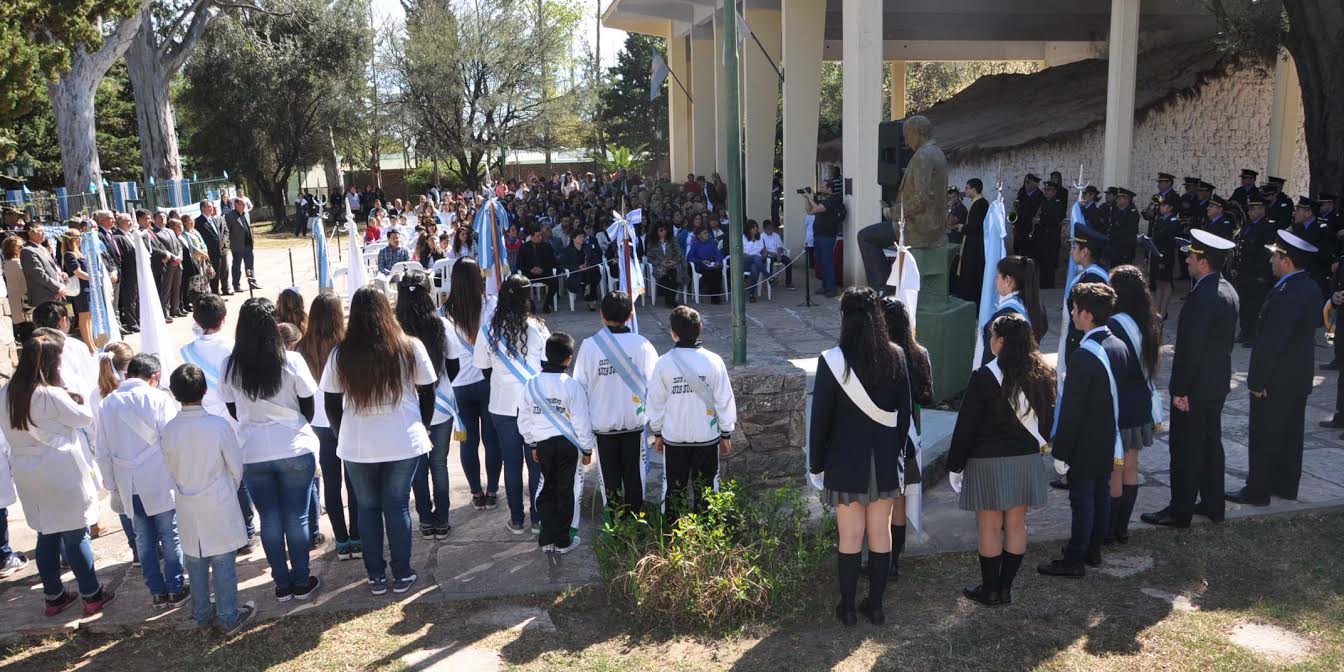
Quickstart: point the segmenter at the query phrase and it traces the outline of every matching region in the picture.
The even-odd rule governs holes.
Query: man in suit
[[[155,242],[151,250],[151,263],[153,268],[157,269],[158,287],[166,322],[172,323],[174,317],[182,317],[186,315],[181,306],[181,286],[183,275],[183,249],[180,241],[172,230],[166,226],[166,216],[161,213],[155,213],[151,230]]]
[[[548,278],[540,281],[547,287],[541,312],[548,313],[552,312],[551,299],[559,289],[559,280],[553,276],[557,265],[554,248],[544,240],[544,234],[541,228],[534,228],[528,241],[519,251],[518,258],[519,270],[530,279],[536,281],[540,278]]]
[[[114,313],[119,310],[120,269],[122,264],[123,251],[117,243],[113,234],[114,226],[114,213],[109,210],[97,210],[91,213],[96,225],[95,232],[104,249],[102,253],[103,265],[107,270],[112,284],[111,309]]]
[[[1117,403],[1111,392],[1116,386],[1115,372],[1127,372],[1129,365],[1128,347],[1105,326],[1114,310],[1117,295],[1109,286],[1099,283],[1074,284],[1070,294],[1072,324],[1084,333],[1083,341],[1096,344],[1080,348],[1067,358],[1067,371],[1051,445],[1057,471],[1069,473],[1069,496],[1072,515],[1071,535],[1061,558],[1038,566],[1038,573],[1050,576],[1081,578],[1086,574],[1085,565],[1101,565],[1101,548],[1110,514],[1110,478],[1119,450]]]
[[[225,215],[225,224],[233,254],[232,267],[233,292],[243,292],[240,281],[244,265],[250,287],[255,290],[262,287],[255,281],[253,247],[253,233],[249,215],[246,208],[246,202],[241,198],[233,198],[233,209]]]
[[[1275,243],[1270,246],[1272,268],[1278,281],[1265,300],[1260,312],[1260,329],[1252,349],[1247,385],[1250,394],[1249,471],[1245,486],[1240,491],[1227,493],[1227,501],[1258,506],[1268,506],[1271,494],[1287,499],[1296,499],[1301,472],[1306,402],[1312,388],[1314,368],[1314,333],[1320,323],[1321,289],[1304,270],[1318,248],[1289,231],[1281,230]]]
[[[1040,288],[1052,290],[1055,286],[1061,239],[1061,230],[1070,206],[1067,200],[1068,189],[1053,180],[1044,183],[1044,191],[1045,197],[1038,212],[1037,222],[1034,228],[1035,261],[1039,272]]]
[[[972,200],[969,209],[965,209],[960,250],[957,261],[956,284],[957,295],[964,300],[974,303],[978,306],[981,296],[985,261],[984,246],[984,221],[987,215],[989,203],[982,195],[983,183],[979,178],[971,178],[965,184],[965,195]],[[956,205],[961,205],[959,196]]]
[[[1031,229],[1036,213],[1044,199],[1044,193],[1039,189],[1040,177],[1030,173],[1024,177],[1023,185],[1018,191],[1014,205],[1014,210],[1016,218],[1013,224],[1014,234],[1014,240],[1012,253],[1028,257],[1032,256],[1030,237]]]
[[[121,282],[118,288],[118,314],[123,333],[137,333],[139,329],[139,303],[136,246],[138,242],[138,233],[134,230],[131,217],[126,213],[118,213],[115,217],[115,227],[111,232],[114,241],[121,252],[120,269]]]
[[[200,202],[201,214],[196,219],[196,230],[205,242],[210,263],[216,272],[215,277],[210,280],[211,292],[225,296],[230,295],[228,280],[226,276],[228,235],[224,219],[218,212],[213,201],[205,199]]]
[[[55,261],[46,243],[46,237],[43,225],[36,222],[29,222],[25,229],[27,240],[20,253],[20,262],[27,285],[30,305],[39,306],[49,301],[64,301],[67,276]]]
[[[1238,316],[1238,296],[1230,283],[1219,272],[1236,243],[1196,228],[1191,232],[1192,240],[1183,250],[1187,253],[1186,263],[1194,284],[1179,318],[1171,377],[1170,440],[1171,494],[1168,506],[1156,512],[1143,514],[1140,519],[1149,524],[1186,528],[1196,512],[1220,523],[1225,515],[1223,486],[1225,455],[1221,439],[1221,413],[1230,388],[1231,368],[1230,358]]]

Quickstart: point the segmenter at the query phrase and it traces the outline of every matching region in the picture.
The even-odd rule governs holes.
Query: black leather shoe
[[[1188,519],[1183,521],[1178,519],[1168,508],[1164,510],[1152,513],[1145,513],[1140,516],[1140,520],[1145,523],[1152,525],[1179,528],[1189,528],[1191,523]]]
[[[1225,519],[1225,513],[1215,513],[1206,505],[1202,503],[1197,503],[1194,508],[1194,514],[1206,517],[1214,523],[1222,523]]]
[[[1050,481],[1049,485],[1053,488],[1061,490],[1068,490],[1069,486],[1067,476],[1063,476],[1054,480]]]
[[[837,605],[835,609],[835,615],[842,625],[851,627],[857,624],[857,616],[855,611],[844,609],[843,605]]]
[[[1230,502],[1260,507],[1268,506],[1270,502],[1269,496],[1261,497],[1254,497],[1244,488],[1234,492],[1229,492],[1225,494],[1225,499]]]
[[[858,608],[858,612],[863,614],[874,625],[882,626],[885,622],[885,614],[882,605],[879,603],[875,605],[871,604],[868,598],[864,598],[861,602]]]
[[[1320,428],[1333,429],[1344,429],[1344,422],[1340,422],[1340,420],[1337,416],[1330,419],[1321,421],[1317,424]]]
[[[1084,578],[1086,574],[1086,569],[1083,563],[1064,559],[1058,559],[1048,563],[1038,565],[1037,570],[1039,574],[1050,576],[1066,578]]]
[[[1337,360],[1333,360],[1326,364],[1319,366],[1320,370],[1327,371],[1334,371],[1339,370],[1339,364]]]
[[[962,595],[968,599],[986,606],[998,606],[1006,604],[1003,600],[1001,592],[986,590],[982,584],[972,587],[963,588]]]
[[[1085,564],[1090,567],[1100,567],[1102,563],[1102,557],[1100,549],[1099,549],[1089,551],[1085,558]]]

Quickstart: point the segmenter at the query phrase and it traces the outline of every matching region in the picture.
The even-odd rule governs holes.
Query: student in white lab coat
[[[5,578],[25,568],[29,564],[25,554],[13,550],[10,544],[8,528],[8,508],[18,501],[17,495],[10,469],[10,448],[8,442],[0,434],[0,578]]]
[[[451,272],[449,296],[443,307],[449,324],[448,343],[449,373],[452,380],[452,394],[457,403],[460,425],[457,430],[465,435],[459,441],[460,461],[472,495],[472,505],[475,510],[495,509],[498,502],[498,485],[502,467],[499,439],[489,413],[490,383],[473,361],[481,324],[488,322],[493,313],[493,303],[484,296],[485,286],[479,265],[472,258],[461,258],[455,262]],[[481,464],[478,446],[483,446],[486,480],[484,488],[481,483]]]
[[[177,489],[177,513],[189,577],[196,590],[192,595],[192,618],[202,627],[209,626],[216,617],[219,628],[227,635],[235,634],[255,612],[255,602],[237,605],[236,549],[247,541],[242,514],[235,506],[237,488],[243,473],[242,453],[234,430],[228,421],[205,411],[201,402],[207,391],[205,374],[198,366],[188,363],[178,367],[170,378],[170,390],[183,409],[163,428],[162,439],[165,463]],[[212,587],[214,595],[213,604],[210,597]]]
[[[535,499],[540,473],[530,451],[526,450],[517,423],[517,408],[524,384],[539,372],[546,341],[550,334],[543,321],[531,315],[531,282],[524,276],[516,274],[506,278],[500,290],[495,313],[488,322],[483,321],[473,356],[473,363],[490,381],[489,411],[499,439],[507,499],[510,511],[509,530],[515,534],[526,532],[523,504],[524,495],[522,473],[524,463],[528,469],[527,498],[533,533],[540,531],[540,522],[535,511]]]
[[[451,529],[449,522],[449,474],[447,462],[456,413],[456,400],[453,396],[452,379],[447,369],[447,352],[448,322],[438,314],[431,296],[430,276],[423,271],[411,270],[406,273],[399,284],[396,311],[398,322],[406,334],[420,341],[425,348],[436,376],[434,410],[429,430],[432,449],[426,455],[413,480],[413,488],[421,535],[427,539],[446,539]]]
[[[310,599],[321,584],[309,571],[310,542],[309,501],[320,443],[309,424],[314,415],[314,397],[317,387],[301,354],[286,350],[275,315],[275,305],[268,298],[247,299],[239,311],[234,348],[223,368],[219,392],[231,416],[238,420],[238,434],[243,453],[244,471],[243,478],[261,519],[262,546],[271,569],[276,599],[281,602]]]
[[[131,347],[123,342],[109,342],[99,352],[97,386],[88,402],[93,416],[93,426],[87,431],[95,437],[100,420],[103,400],[114,392],[125,379],[126,370],[135,353]],[[137,568],[141,567],[133,522],[123,509],[120,498],[114,496],[110,501],[111,508],[119,517],[126,540],[132,552],[132,566]],[[97,483],[101,490],[103,485],[101,477]]]
[[[574,378],[585,387],[589,402],[589,414],[596,437],[603,496],[608,506],[623,510],[633,515],[640,512],[644,496],[644,462],[645,458],[644,427],[646,423],[647,382],[659,356],[647,339],[632,332],[626,324],[633,310],[632,299],[625,292],[613,291],[602,299],[601,312],[604,328],[582,343],[574,368]]]
[[[566,554],[578,546],[578,501],[582,492],[582,468],[589,464],[596,445],[589,420],[588,401],[582,385],[565,373],[574,356],[574,340],[567,333],[557,332],[548,338],[546,344],[546,361],[542,363],[542,371],[528,382],[518,401],[518,427],[526,445],[542,474],[542,486],[536,496],[541,523],[538,542],[543,551]]]
[[[97,429],[98,461],[106,478],[104,485],[122,500],[123,510],[130,511],[136,534],[142,573],[156,609],[177,605],[189,598],[189,588],[185,585],[182,555],[175,515],[174,485],[164,464],[160,440],[161,429],[176,414],[177,404],[168,394],[158,388],[161,374],[157,356],[141,352],[128,364],[126,380],[104,400]]]
[[[98,365],[87,344],[76,338],[65,338],[63,349],[61,368],[62,381],[67,389],[83,396],[87,400],[92,394],[97,382]],[[33,312],[33,323],[36,328],[48,328],[56,330],[63,334],[69,334],[70,324],[66,303],[51,301],[36,307]]]
[[[75,436],[77,431],[90,425],[93,416],[83,401],[62,388],[59,373],[63,336],[44,333],[36,333],[25,342],[13,378],[0,392],[0,426],[9,445],[12,476],[28,525],[37,531],[36,560],[43,587],[46,617],[56,616],[76,601],[76,594],[65,590],[61,577],[61,557],[63,548],[84,602],[84,614],[96,614],[115,597],[112,591],[100,585],[95,572],[88,526],[99,519],[98,492],[91,476],[92,466],[86,460]]]

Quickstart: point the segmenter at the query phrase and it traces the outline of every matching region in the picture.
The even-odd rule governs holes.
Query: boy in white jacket
[[[541,469],[542,485],[536,496],[541,525],[538,542],[543,551],[564,554],[576,547],[580,540],[577,534],[579,519],[578,501],[582,490],[582,465],[589,465],[595,442],[589,419],[588,401],[583,386],[564,372],[575,354],[573,337],[558,331],[546,340],[546,361],[542,363],[542,371],[527,383],[518,402],[518,427],[527,448]]]
[[[235,494],[243,473],[242,452],[234,430],[228,421],[205,410],[201,403],[207,392],[206,375],[200,367],[188,363],[177,367],[170,379],[170,390],[183,409],[163,429],[161,439],[166,466],[176,486],[177,517],[189,577],[196,590],[191,596],[193,619],[202,627],[208,626],[217,616],[219,629],[227,635],[235,634],[255,612],[255,603],[250,601],[240,606],[237,601],[236,549],[246,541],[246,531],[241,511],[235,505]],[[210,598],[212,573],[215,599],[212,605]]]

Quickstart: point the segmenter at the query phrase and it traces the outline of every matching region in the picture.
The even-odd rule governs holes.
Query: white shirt
[[[754,241],[743,235],[743,250],[742,254],[745,256],[760,256],[765,249],[765,245],[763,240],[759,238]]]
[[[765,250],[772,254],[780,254],[789,255],[788,249],[784,247],[782,237],[777,233],[772,233],[766,232],[761,234],[761,240],[764,244]]]
[[[88,405],[77,404],[64,389],[53,386],[39,386],[34,390],[30,404],[30,430],[13,430],[8,409],[9,384],[0,389],[0,428],[8,445],[8,462],[27,525],[42,534],[54,534],[87,526],[97,522],[99,515],[98,489],[91,476],[93,467],[88,463],[76,437],[79,430],[88,427],[93,420]]]
[[[435,408],[431,422],[431,427],[452,420],[452,416],[439,409],[444,403],[440,396],[452,398],[453,394],[453,383],[451,378],[445,374],[438,377],[435,386]],[[440,316],[443,325],[445,336],[445,343],[450,344],[456,337],[448,319]],[[451,356],[446,346],[444,355],[446,359]],[[434,363],[431,358],[431,371]]]
[[[232,381],[226,364],[220,387],[220,397],[223,402],[235,404],[238,414],[238,432],[243,454],[244,465],[294,457],[317,452],[319,448],[317,437],[300,411],[299,398],[316,397],[317,387],[303,358],[296,352],[286,351],[282,370],[279,392],[268,398],[252,399]]]
[[[190,557],[207,557],[231,552],[247,543],[247,537],[243,516],[236,502],[236,492],[243,475],[243,455],[232,425],[223,419],[208,412],[200,404],[185,407],[163,428],[162,439],[164,461],[177,490],[177,521],[183,552]]]
[[[703,348],[683,348],[674,346],[673,350],[659,358],[650,377],[649,384],[648,416],[651,431],[660,436],[667,442],[677,444],[706,444],[731,435],[735,427],[736,408],[734,395],[726,368],[720,356]],[[690,372],[703,380],[713,396],[714,408],[718,415],[718,425],[711,424],[713,417],[702,400],[684,380],[677,363],[673,362],[674,353],[680,357]]]
[[[577,447],[583,454],[591,454],[595,447],[595,440],[589,420],[589,404],[583,387],[579,382],[562,372],[541,372],[528,386],[537,386],[540,394],[552,408],[569,420],[579,443]],[[525,391],[520,396],[516,411],[519,432],[527,445],[533,446],[546,439],[564,434],[548,420],[532,395]]]
[[[478,369],[492,369],[488,409],[490,413],[505,416],[516,416],[518,403],[523,384],[499,356],[499,349],[506,349],[506,344],[501,342],[492,348],[488,333],[490,321],[483,316],[472,361]],[[522,375],[528,378],[540,372],[545,349],[545,343],[551,334],[546,326],[534,317],[528,317],[526,356],[510,355],[512,361]],[[526,367],[521,366],[525,360]]]
[[[589,418],[594,431],[600,433],[614,433],[641,429],[647,420],[647,388],[636,402],[636,396],[609,360],[594,336],[584,340],[580,348],[574,366],[574,378],[585,387],[589,404]],[[626,332],[612,334],[619,350],[633,363],[638,383],[646,385],[658,359],[657,351],[645,338],[637,334]]]
[[[447,357],[457,359],[459,366],[458,374],[451,382],[453,387],[460,387],[473,384],[485,379],[482,373],[474,364],[474,353],[475,345],[471,343],[466,334],[456,327],[451,318],[445,317],[447,328]],[[483,313],[482,320],[486,318]]]
[[[208,334],[203,334],[181,348],[179,353],[184,362],[191,362],[206,371],[207,392],[201,404],[209,414],[225,418],[232,424],[236,423],[228,412],[219,390],[221,377],[225,369],[225,363],[234,348],[234,342],[220,331]]]
[[[344,410],[338,437],[337,455],[342,459],[359,463],[372,463],[402,460],[428,453],[432,446],[426,429],[421,421],[418,393],[416,387],[435,383],[436,379],[432,364],[422,343],[417,339],[410,339],[413,354],[411,371],[403,371],[403,386],[399,402],[356,411],[348,397],[343,404]],[[320,390],[325,393],[344,394],[345,390],[336,372],[336,364],[340,351],[339,346],[328,359],[321,378]]]
[[[174,509],[173,482],[165,467],[160,440],[162,429],[177,413],[178,404],[168,393],[151,386],[144,379],[128,378],[102,402],[101,421],[97,429],[98,463],[105,479],[104,484],[122,499],[123,512],[133,512],[133,495],[139,495],[146,515],[152,516]]]

